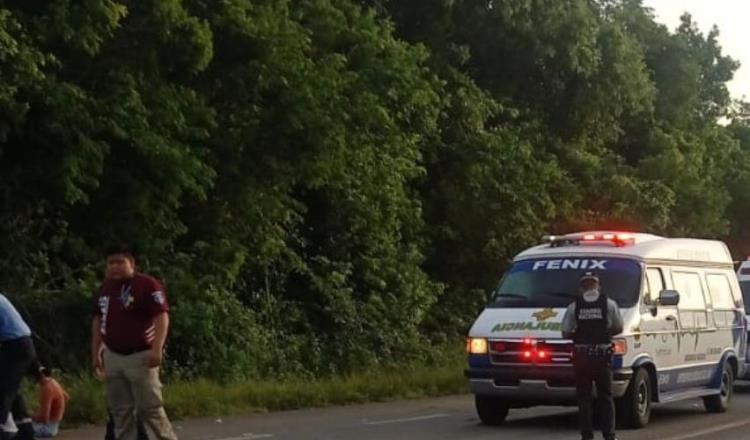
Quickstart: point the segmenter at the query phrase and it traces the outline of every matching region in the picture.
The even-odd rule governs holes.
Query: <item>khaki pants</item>
[[[114,420],[115,436],[117,440],[137,440],[136,413],[146,426],[152,440],[178,440],[164,409],[161,389],[162,385],[159,378],[159,368],[149,368],[145,365],[147,352],[142,352],[124,356],[105,350],[104,355],[104,365],[106,380],[107,401]]]

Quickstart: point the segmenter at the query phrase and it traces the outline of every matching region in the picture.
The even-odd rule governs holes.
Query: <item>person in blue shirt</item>
[[[31,337],[31,331],[18,312],[6,296],[0,293],[0,420],[6,421],[12,409],[16,412],[25,410],[19,391],[22,378],[26,375],[30,367],[36,358],[36,354]],[[19,432],[14,434],[0,430],[0,440],[26,440],[34,438],[33,428],[30,422],[18,426]]]

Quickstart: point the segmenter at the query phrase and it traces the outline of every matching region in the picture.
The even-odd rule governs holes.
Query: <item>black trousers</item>
[[[583,439],[594,439],[593,426],[592,404],[594,403],[592,384],[595,384],[597,395],[596,404],[600,411],[600,426],[604,439],[611,440],[615,439],[615,411],[612,390],[613,373],[611,363],[611,356],[590,356],[576,353],[574,361],[576,384],[576,392],[579,409],[579,425]]]
[[[7,341],[3,341],[0,346],[0,420],[4,423],[8,416],[8,414],[13,408],[17,411],[26,412],[23,400],[18,398],[21,381],[28,371],[30,366],[36,357],[36,354],[33,343],[30,337],[23,338]],[[20,415],[16,413],[16,418]]]
[[[31,416],[27,408],[25,400],[22,395],[23,394],[18,393],[13,403],[11,411],[13,415],[14,420],[17,425],[19,421],[30,419]]]

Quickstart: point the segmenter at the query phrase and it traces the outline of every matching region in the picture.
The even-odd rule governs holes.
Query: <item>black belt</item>
[[[9,339],[1,340],[0,339],[0,344],[6,344],[23,343],[29,340],[30,340],[31,336],[23,336],[19,337]]]
[[[0,346],[11,347],[16,347],[33,345],[33,343],[30,336],[23,336],[23,337],[6,340],[0,341]]]
[[[599,345],[586,345],[582,346],[576,346],[575,349],[576,355],[585,356],[591,358],[611,358],[614,353],[614,348],[611,346],[603,347]]]
[[[138,353],[146,351],[148,351],[152,348],[148,346],[141,346],[141,347],[130,349],[121,350],[119,349],[113,349],[110,347],[108,347],[109,351],[121,356],[127,356]]]

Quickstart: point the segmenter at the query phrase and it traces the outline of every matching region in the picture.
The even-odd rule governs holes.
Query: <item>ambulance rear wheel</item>
[[[711,413],[724,413],[728,408],[733,395],[734,377],[733,368],[725,361],[722,373],[720,390],[719,394],[703,398],[705,409]]]
[[[652,386],[649,374],[646,369],[636,369],[624,396],[616,401],[616,418],[619,426],[628,429],[637,429],[645,427],[648,423],[650,419],[652,402]]]
[[[494,396],[475,395],[475,405],[477,413],[482,423],[486,425],[493,426],[503,425],[509,413],[509,405],[507,401],[501,398]]]

